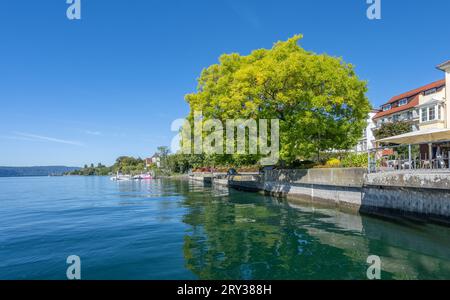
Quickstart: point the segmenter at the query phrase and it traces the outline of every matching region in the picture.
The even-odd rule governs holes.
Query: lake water
[[[66,279],[66,257],[77,254],[81,259],[81,279],[365,279],[368,266],[366,260],[369,255],[377,255],[382,259],[382,279],[450,279],[450,229],[433,225],[422,225],[411,223],[398,224],[330,209],[289,203],[278,199],[221,188],[204,187],[198,184],[181,180],[157,180],[145,182],[113,182],[104,177],[38,177],[34,178],[0,178],[0,279]]]

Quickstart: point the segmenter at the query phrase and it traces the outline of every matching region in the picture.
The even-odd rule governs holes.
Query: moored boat
[[[114,181],[127,181],[132,180],[132,176],[130,175],[124,175],[117,173],[116,176],[111,177],[110,179]]]
[[[149,180],[153,179],[152,175],[151,175],[147,173],[148,174],[140,174],[133,177],[133,179],[138,180]]]

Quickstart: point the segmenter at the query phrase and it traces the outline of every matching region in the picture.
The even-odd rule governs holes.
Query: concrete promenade
[[[207,184],[213,184],[251,192],[259,192],[280,197],[286,197],[292,200],[329,204],[334,206],[343,207],[363,213],[388,217],[397,216],[442,223],[450,226],[450,172],[440,170],[394,171],[382,173],[368,174],[366,169],[361,168],[335,169],[281,170],[273,170],[267,171],[263,174],[243,174],[228,176],[224,174],[192,174],[189,178]]]

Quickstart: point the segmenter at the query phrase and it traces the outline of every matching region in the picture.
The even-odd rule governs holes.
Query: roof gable
[[[448,61],[447,61],[437,66],[437,68],[443,71],[444,71],[448,68],[450,68],[450,60]]]
[[[393,97],[389,100],[387,104],[391,104],[397,101],[402,99],[411,97],[426,91],[434,88],[438,88],[444,86],[446,82],[445,79],[443,79],[426,85],[421,87],[407,92]]]
[[[377,119],[395,113],[407,110],[413,108],[419,104],[419,95],[424,92],[428,90],[436,88],[440,88],[446,85],[445,79],[442,79],[415,89],[393,97],[386,103],[381,106],[397,103],[396,102],[403,99],[408,99],[408,104],[400,106],[394,106],[390,109],[386,111],[381,111],[375,115],[373,119]]]
[[[376,119],[389,115],[411,109],[418,105],[419,105],[419,95],[415,95],[411,100],[409,100],[408,104],[391,108],[390,110],[385,111],[381,111],[376,114],[373,118],[374,119]]]

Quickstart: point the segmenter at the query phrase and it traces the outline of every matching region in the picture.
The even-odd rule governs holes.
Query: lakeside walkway
[[[394,215],[407,216],[427,220],[434,223],[438,222],[450,226],[450,170],[446,169],[394,170],[386,172],[369,174],[365,168],[350,168],[348,169],[319,169],[297,170],[269,170],[262,174],[248,174],[230,175],[209,173],[191,174],[190,178],[208,184],[219,185],[252,192],[261,192],[280,197],[285,197],[306,200],[312,202],[326,202],[337,206],[341,206],[377,216],[384,215]]]

